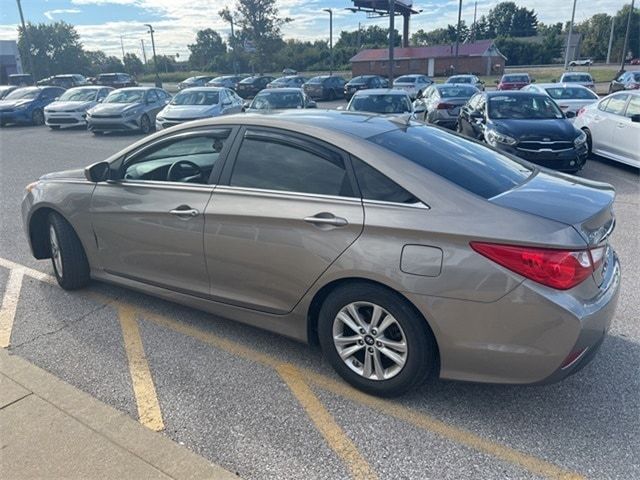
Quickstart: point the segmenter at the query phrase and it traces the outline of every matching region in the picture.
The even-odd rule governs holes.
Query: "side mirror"
[[[640,114],[635,114],[631,116],[631,121],[634,123],[640,123]]]
[[[109,180],[110,169],[110,165],[107,161],[102,161],[89,166],[84,169],[85,178],[89,181],[95,183],[101,182]]]
[[[576,113],[573,111],[568,111],[565,113],[565,117],[568,119],[574,118],[576,117]]]

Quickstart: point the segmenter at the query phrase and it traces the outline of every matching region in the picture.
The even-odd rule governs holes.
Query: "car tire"
[[[150,133],[151,129],[151,123],[149,117],[145,114],[141,117],[140,124],[140,130],[143,134],[147,134]]]
[[[60,128],[60,126],[58,125],[49,125],[49,128],[52,130],[59,130]]]
[[[89,283],[90,277],[90,269],[84,248],[72,226],[58,213],[53,212],[48,216],[49,224],[48,232],[51,257],[54,272],[58,283],[64,290],[76,290],[84,287]]]
[[[37,109],[32,112],[32,125],[37,126],[43,125],[45,121],[43,112],[41,109]]]
[[[588,128],[584,128],[581,130],[583,130],[587,138],[586,142],[587,144],[588,154],[589,158],[592,154],[592,148],[593,146],[592,141],[593,143],[592,135],[589,129]]]
[[[331,292],[322,304],[318,322],[318,334],[323,353],[339,375],[354,387],[371,394],[384,397],[396,396],[424,384],[437,368],[437,347],[432,332],[424,319],[407,300],[394,291],[378,285],[358,282],[347,285]],[[358,325],[353,319],[353,308],[355,308],[362,328],[354,332],[342,319],[347,315],[354,327]],[[336,337],[357,338],[350,343],[337,341]],[[377,307],[381,313],[376,323],[372,318]],[[347,349],[359,347],[352,355]],[[383,331],[376,331],[375,326],[384,327]]]

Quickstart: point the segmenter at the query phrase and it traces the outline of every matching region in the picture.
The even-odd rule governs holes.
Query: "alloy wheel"
[[[140,128],[142,132],[142,133],[146,134],[150,132],[150,122],[149,118],[145,115],[142,116],[140,123]]]
[[[50,225],[49,232],[51,253],[51,257],[53,262],[54,268],[61,279],[63,275],[62,255],[60,250],[59,243],[55,229],[53,225]]]
[[[342,360],[352,371],[369,380],[387,380],[396,376],[401,372],[407,360],[408,348],[405,333],[396,319],[386,310],[380,306],[370,302],[354,302],[347,305],[340,310],[333,321],[333,341],[337,352]]]
[[[33,124],[38,126],[43,124],[44,122],[44,115],[42,111],[40,110],[34,110],[32,114],[32,120]]]

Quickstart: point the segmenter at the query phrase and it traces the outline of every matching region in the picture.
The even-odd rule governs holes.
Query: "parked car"
[[[41,80],[37,82],[37,85],[42,86],[58,86],[67,89],[79,86],[87,85],[88,83],[87,79],[83,76],[78,74],[64,74],[60,75],[55,75]]]
[[[631,65],[640,65],[640,58],[634,58],[628,63]]]
[[[45,87],[31,86],[16,89],[7,95],[4,99],[0,100],[0,127],[9,124],[21,124],[42,125],[44,122],[44,108],[63,93],[64,89],[57,87]]]
[[[288,68],[284,68],[282,72],[282,74],[288,76],[293,75],[297,75],[298,72],[294,69]]]
[[[461,109],[458,121],[458,131],[474,139],[482,140],[498,150],[520,157],[533,163],[559,170],[574,173],[580,170],[586,162],[588,155],[587,137],[583,132],[575,128],[568,118],[574,117],[571,111],[565,115],[549,95],[530,92],[507,92],[495,91],[478,93]]]
[[[137,86],[137,82],[129,74],[123,73],[107,73],[105,74],[101,74],[97,77],[96,84],[99,85],[108,86],[114,88],[120,88],[133,87]]]
[[[0,100],[4,98],[10,93],[18,88],[20,88],[14,85],[0,85]]]
[[[518,90],[530,84],[535,82],[535,80],[531,79],[529,75],[525,73],[526,74],[507,74],[503,75],[499,81],[496,81],[498,90]]]
[[[155,125],[157,130],[177,125],[189,121],[235,113],[243,112],[243,101],[232,89],[211,87],[193,87],[181,91],[173,97],[169,103],[156,116]]]
[[[593,63],[592,59],[588,58],[586,59],[581,59],[573,60],[569,62],[569,66],[591,66]]]
[[[112,91],[103,102],[88,110],[87,115],[88,129],[95,134],[116,131],[139,131],[145,134],[150,132],[154,127],[157,113],[169,103],[171,95],[162,89],[147,87],[129,87]]]
[[[538,84],[532,84],[522,89],[522,91],[534,92],[549,95],[557,104],[564,113],[571,112],[576,116],[580,109],[597,101],[599,98],[592,90],[579,84],[547,83],[542,83]]]
[[[292,109],[299,109],[316,108],[316,102],[311,99],[299,88],[271,88],[260,91],[246,108],[246,112],[261,112],[277,110]]]
[[[237,85],[236,89],[236,93],[241,97],[245,99],[253,98],[258,92],[265,88],[266,88],[267,84],[273,81],[275,77],[261,75],[257,75],[246,78],[240,81]]]
[[[609,86],[608,93],[610,94],[618,91],[627,90],[635,90],[640,89],[640,71],[629,71],[621,74],[615,79],[611,81]]]
[[[414,114],[413,106],[410,97],[404,90],[396,89],[369,89],[358,91],[353,95],[346,108],[347,111],[367,112],[381,114]]]
[[[267,84],[266,88],[288,88],[286,87],[295,88],[301,88],[307,80],[305,77],[297,75],[292,75],[290,76],[285,76],[275,79],[271,82]]]
[[[186,79],[178,84],[178,90],[182,90],[188,88],[204,86],[215,77],[211,76],[194,76]]]
[[[422,92],[435,82],[426,75],[414,74],[400,76],[393,81],[393,88],[404,90],[410,97],[413,100]]]
[[[307,95],[312,98],[318,100],[327,100],[331,101],[340,98],[344,98],[344,87],[346,82],[342,77],[333,75],[320,75],[312,78],[305,83],[302,88]]]
[[[562,74],[559,83],[568,83],[581,85],[590,89],[595,92],[595,83],[593,78],[590,73],[578,72],[566,72]]]
[[[371,89],[388,88],[388,81],[377,75],[363,75],[361,76],[357,76],[345,84],[344,89],[344,96],[348,101],[358,90]]]
[[[640,92],[636,91],[616,92],[606,97],[598,102],[585,107],[579,112],[574,125],[585,133],[587,137],[587,144],[590,151],[603,157],[635,167],[640,169]]]
[[[67,291],[84,287],[93,279],[118,284],[305,341],[318,341],[327,360],[346,381],[368,393],[395,396],[425,383],[432,376],[455,380],[516,384],[556,382],[578,371],[593,359],[614,318],[621,280],[620,264],[608,240],[614,226],[614,187],[543,170],[478,143],[424,124],[353,112],[291,111],[272,115],[223,116],[171,129],[137,143],[89,167],[46,175],[28,186],[22,205],[23,224],[32,253],[38,259],[50,258],[57,283]]]
[[[240,75],[226,75],[222,76],[216,77],[207,82],[206,86],[210,87],[227,88],[235,90],[238,82],[242,80],[247,77]]]
[[[29,86],[34,85],[34,81],[31,74],[11,74],[7,76],[9,85],[14,85],[20,87]]]
[[[480,91],[484,91],[485,87],[485,83],[480,78],[475,75],[469,74],[464,74],[462,75],[454,75],[449,77],[445,82],[447,84],[470,84]]]
[[[87,111],[103,101],[114,90],[110,87],[94,86],[83,86],[72,88],[67,90],[58,98],[44,108],[45,124],[52,129],[58,129],[62,127],[69,127],[86,126],[87,122],[86,117]]]
[[[423,111],[419,118],[426,123],[431,123],[446,128],[455,129],[457,125],[460,108],[474,95],[480,91],[472,84],[446,84],[435,84],[426,89],[424,93],[414,102],[414,109],[418,109]],[[421,108],[417,107],[421,104]]]

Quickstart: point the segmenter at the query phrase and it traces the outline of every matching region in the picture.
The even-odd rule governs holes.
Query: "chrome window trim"
[[[263,189],[257,188],[233,186],[224,185],[216,187],[216,193],[240,193],[278,197],[291,197],[328,200],[362,204],[362,199],[359,197],[349,197],[299,192],[295,192],[280,190]]]
[[[152,180],[128,180],[122,179],[113,181],[101,182],[98,184],[108,184],[120,186],[152,187],[177,190],[200,191],[206,191],[211,192],[215,189],[216,185],[208,184],[195,184],[183,182],[154,181]]]
[[[420,201],[411,204],[405,203],[385,201],[375,200],[363,199],[363,205],[382,206],[388,206],[405,208],[420,209],[429,210],[432,208],[424,203]]]

